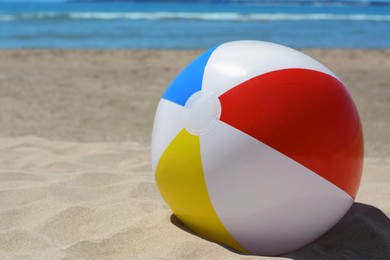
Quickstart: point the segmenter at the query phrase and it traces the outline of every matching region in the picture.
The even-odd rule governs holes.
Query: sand
[[[159,99],[165,88],[176,74],[202,51],[116,51],[19,50],[0,52],[0,259],[42,258],[47,259],[222,259],[258,259],[262,257],[241,255],[220,245],[203,239],[189,232],[172,214],[162,200],[155,185],[150,163],[150,135],[155,110]],[[303,50],[332,69],[346,85],[355,101],[363,123],[366,150],[363,177],[356,202],[341,222],[320,239],[301,249],[280,257],[290,259],[390,259],[390,253],[390,87],[390,50]]]

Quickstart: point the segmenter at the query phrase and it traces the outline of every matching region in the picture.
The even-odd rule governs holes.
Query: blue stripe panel
[[[189,97],[196,92],[201,90],[204,70],[209,58],[213,52],[216,48],[216,47],[209,50],[200,56],[196,59],[183,70],[171,83],[161,97],[165,99],[180,105],[184,106]]]

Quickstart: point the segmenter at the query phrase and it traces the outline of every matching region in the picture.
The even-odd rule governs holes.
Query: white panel
[[[185,108],[170,101],[163,99],[161,99],[158,105],[154,121],[152,137],[152,169],[154,173],[159,160],[162,154],[170,143],[179,132],[184,128],[183,117],[183,113]]]
[[[281,45],[259,41],[236,41],[223,44],[216,49],[210,57],[205,69],[202,87],[202,91],[206,91],[219,96],[231,88],[256,76],[272,71],[290,68],[304,68],[319,71],[330,75],[336,77],[332,72],[320,63],[312,58],[298,51]]]
[[[340,220],[353,203],[353,198],[333,184],[286,156],[253,138],[222,122],[218,122],[217,126],[208,134],[201,136],[201,152],[205,178],[211,201],[222,222],[233,237],[245,248],[253,253],[269,255],[279,254],[290,251],[305,245],[320,236]]]

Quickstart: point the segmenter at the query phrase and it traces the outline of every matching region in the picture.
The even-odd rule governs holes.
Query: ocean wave
[[[41,13],[9,14],[0,14],[0,21],[29,20],[116,20],[120,19],[135,20],[193,20],[216,21],[232,21],[239,22],[262,21],[287,21],[324,20],[347,21],[379,21],[390,22],[390,15],[368,14],[342,14],[320,13],[250,13],[242,13],[226,12],[222,13],[202,12],[115,12],[74,12],[68,13],[46,12]]]

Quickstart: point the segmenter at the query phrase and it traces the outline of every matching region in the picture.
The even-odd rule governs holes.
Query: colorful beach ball
[[[238,41],[225,43],[204,53],[184,69],[171,84],[162,96],[155,117],[152,140],[152,164],[158,188],[163,198],[176,216],[192,231],[209,240],[218,242],[245,253],[265,255],[274,255],[292,251],[313,241],[326,232],[339,221],[352,205],[360,182],[363,159],[363,136],[359,116],[353,101],[341,81],[329,69],[303,53],[280,45],[257,41]]]

